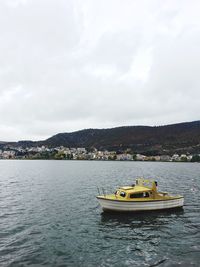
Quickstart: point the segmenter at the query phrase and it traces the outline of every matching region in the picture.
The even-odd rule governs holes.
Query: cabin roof
[[[133,193],[142,192],[152,191],[152,188],[150,188],[143,186],[139,186],[137,185],[133,187],[127,186],[121,187],[118,189],[123,190],[127,192],[128,191],[129,193]]]

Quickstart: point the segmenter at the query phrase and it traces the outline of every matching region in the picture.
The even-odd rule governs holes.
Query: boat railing
[[[160,191],[157,193],[163,196],[167,196],[168,194],[168,192],[162,192]]]
[[[112,191],[113,193],[113,187],[112,189],[110,188],[108,192],[108,187],[105,191],[105,188],[101,187],[98,187],[97,185],[97,189],[98,195],[103,195],[105,198],[106,195],[111,194]]]
[[[106,192],[104,188],[103,187],[99,188],[101,187],[97,187],[98,194],[101,195],[105,196],[106,194]]]

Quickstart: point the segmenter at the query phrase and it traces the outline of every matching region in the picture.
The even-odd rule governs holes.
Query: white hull
[[[174,208],[182,207],[184,203],[184,197],[179,197],[181,198],[177,198],[168,200],[163,200],[143,201],[122,201],[110,200],[103,198],[98,198],[98,200],[103,210],[118,211],[139,211],[158,210]]]

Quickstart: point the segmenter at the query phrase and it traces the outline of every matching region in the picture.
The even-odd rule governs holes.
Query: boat
[[[96,196],[104,212],[105,211],[115,211],[120,212],[124,211],[126,212],[145,211],[162,210],[166,209],[179,208],[183,207],[184,203],[184,197],[180,195],[172,195],[165,192],[159,192],[157,189],[158,185],[156,181],[142,178],[136,179],[136,183],[130,186],[125,186],[118,188],[114,194],[105,194],[103,190],[103,195]]]

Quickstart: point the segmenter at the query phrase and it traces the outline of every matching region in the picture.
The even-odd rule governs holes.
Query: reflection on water
[[[165,222],[176,217],[178,217],[184,214],[184,210],[181,206],[181,208],[172,209],[168,210],[151,211],[141,212],[117,213],[119,212],[102,212],[101,215],[101,222],[104,223],[109,223],[115,222],[113,223],[119,222],[119,224],[126,224],[126,226],[129,222],[130,224],[135,223],[135,228],[138,222],[138,227],[140,227],[143,225],[151,225],[155,226],[156,225],[160,225],[161,221]]]

